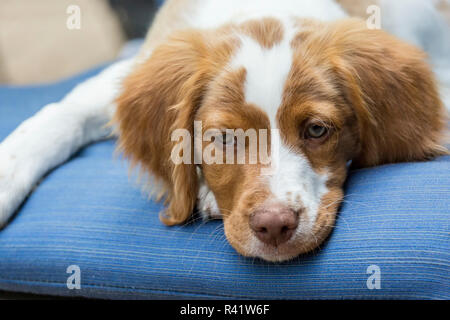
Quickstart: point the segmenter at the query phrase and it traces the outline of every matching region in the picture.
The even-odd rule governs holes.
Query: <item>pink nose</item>
[[[294,233],[298,225],[299,218],[297,213],[288,207],[280,204],[272,204],[258,208],[250,217],[249,223],[251,228],[259,240],[271,246],[277,246],[288,241]]]

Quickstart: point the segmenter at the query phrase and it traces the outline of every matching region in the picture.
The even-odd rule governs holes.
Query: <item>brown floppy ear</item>
[[[352,161],[359,166],[370,166],[392,162],[424,160],[449,152],[442,146],[445,127],[445,109],[440,99],[433,73],[427,63],[425,54],[420,50],[380,30],[369,30],[364,22],[356,19],[350,19],[328,25],[327,35],[322,37],[322,41],[327,41],[328,54],[332,61],[338,84],[344,95],[344,99],[353,107],[358,123],[361,148],[359,155]]]
[[[201,102],[203,91],[208,80],[207,59],[207,51],[201,34],[193,31],[181,34],[169,40],[164,44],[156,48],[148,60],[136,67],[134,71],[124,80],[122,93],[117,100],[117,108],[115,119],[119,132],[119,148],[131,161],[132,165],[138,165],[144,174],[150,174],[163,184],[168,207],[160,217],[163,222],[169,225],[182,223],[189,218],[195,205],[198,190],[196,169],[193,163],[175,165],[171,159],[171,152],[175,142],[171,142],[171,135],[174,129],[187,129],[191,134],[193,140],[193,123],[196,110]]]

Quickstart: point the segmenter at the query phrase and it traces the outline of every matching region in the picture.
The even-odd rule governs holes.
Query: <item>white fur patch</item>
[[[222,216],[213,193],[205,183],[202,183],[199,189],[197,200],[197,206],[200,211],[201,216],[204,220],[215,219],[221,219]]]
[[[197,175],[199,182],[199,189],[197,197],[197,207],[200,212],[201,217],[205,220],[214,219],[218,219],[222,218],[222,216],[213,193],[209,188],[206,183],[201,170],[197,167]]]
[[[226,23],[240,23],[246,20],[252,19],[256,19],[264,17],[285,18],[293,16],[302,17],[314,18],[327,21],[341,19],[347,16],[340,6],[333,0],[285,0],[281,1],[267,0],[237,0],[215,1],[203,0],[205,1],[197,1],[196,6],[197,7],[192,16],[186,19],[191,26],[197,28],[214,28]]]
[[[244,87],[246,102],[254,104],[262,109],[268,114],[272,127],[275,128],[275,118],[277,110],[281,103],[284,86],[292,64],[293,51],[290,45],[291,37],[288,30],[292,30],[290,26],[286,24],[284,30],[285,35],[281,42],[268,49],[263,47],[255,40],[247,36],[240,36],[241,44],[237,53],[231,63],[231,68],[235,69],[240,67],[244,67],[246,71],[246,78]]]

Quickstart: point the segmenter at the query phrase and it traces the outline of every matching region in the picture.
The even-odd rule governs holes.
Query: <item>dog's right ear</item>
[[[144,62],[138,65],[132,73],[124,80],[122,93],[117,100],[117,110],[114,118],[119,134],[118,148],[131,160],[132,167],[138,165],[144,174],[149,174],[163,184],[168,208],[161,216],[161,220],[168,225],[183,223],[190,217],[196,202],[198,188],[196,168],[193,162],[175,165],[171,159],[171,152],[176,142],[171,142],[171,135],[174,129],[185,129],[189,131],[193,139],[193,125],[195,113],[201,102],[205,87],[213,73],[211,69],[210,57],[204,34],[194,31],[180,33],[155,49],[151,56]]]

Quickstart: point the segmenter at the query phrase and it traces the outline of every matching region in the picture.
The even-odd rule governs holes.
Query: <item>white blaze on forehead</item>
[[[286,35],[281,42],[276,44],[270,48],[264,48],[255,40],[247,36],[241,35],[240,37],[241,43],[240,48],[230,64],[233,69],[237,68],[244,67],[246,71],[246,79],[244,85],[244,91],[247,104],[248,103],[254,104],[262,109],[268,114],[272,127],[276,127],[275,118],[278,108],[281,104],[284,86],[288,75],[291,69],[293,52],[290,43],[291,36]]]

